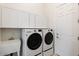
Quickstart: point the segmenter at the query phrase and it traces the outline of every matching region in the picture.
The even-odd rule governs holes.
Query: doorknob
[[[56,36],[57,40],[59,37],[59,33],[57,33]]]
[[[56,34],[59,35],[59,33]]]

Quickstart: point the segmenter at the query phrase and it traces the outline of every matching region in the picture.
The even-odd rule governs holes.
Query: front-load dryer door
[[[53,42],[54,40],[53,33],[49,32],[48,31],[45,35],[44,40],[43,51],[43,55],[49,56],[50,54],[51,56],[51,52],[53,55]]]
[[[34,33],[30,35],[27,41],[27,45],[29,49],[34,50],[38,49],[41,45],[42,43],[42,39],[41,35],[37,33]]]
[[[53,34],[51,32],[47,32],[49,33],[46,33],[45,38],[45,44],[48,45],[52,44],[53,40]]]

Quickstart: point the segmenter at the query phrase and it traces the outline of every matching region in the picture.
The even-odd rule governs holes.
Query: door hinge
[[[78,22],[79,24],[79,20],[78,18]]]
[[[79,40],[79,36],[77,39]]]

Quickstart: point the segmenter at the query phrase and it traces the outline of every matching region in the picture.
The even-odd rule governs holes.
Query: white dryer
[[[53,55],[54,51],[53,52],[54,42],[54,33],[52,29],[43,29],[43,55],[45,56],[49,56]]]
[[[40,29],[22,29],[22,56],[35,56],[42,55],[42,30]]]

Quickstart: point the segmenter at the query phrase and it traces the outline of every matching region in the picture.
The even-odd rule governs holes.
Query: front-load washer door
[[[30,35],[27,41],[27,45],[29,49],[34,50],[38,49],[41,45],[42,43],[42,39],[41,35],[37,33],[34,33]]]
[[[53,42],[53,34],[51,32],[47,32],[49,33],[46,33],[45,38],[45,42],[48,46],[49,45]]]

